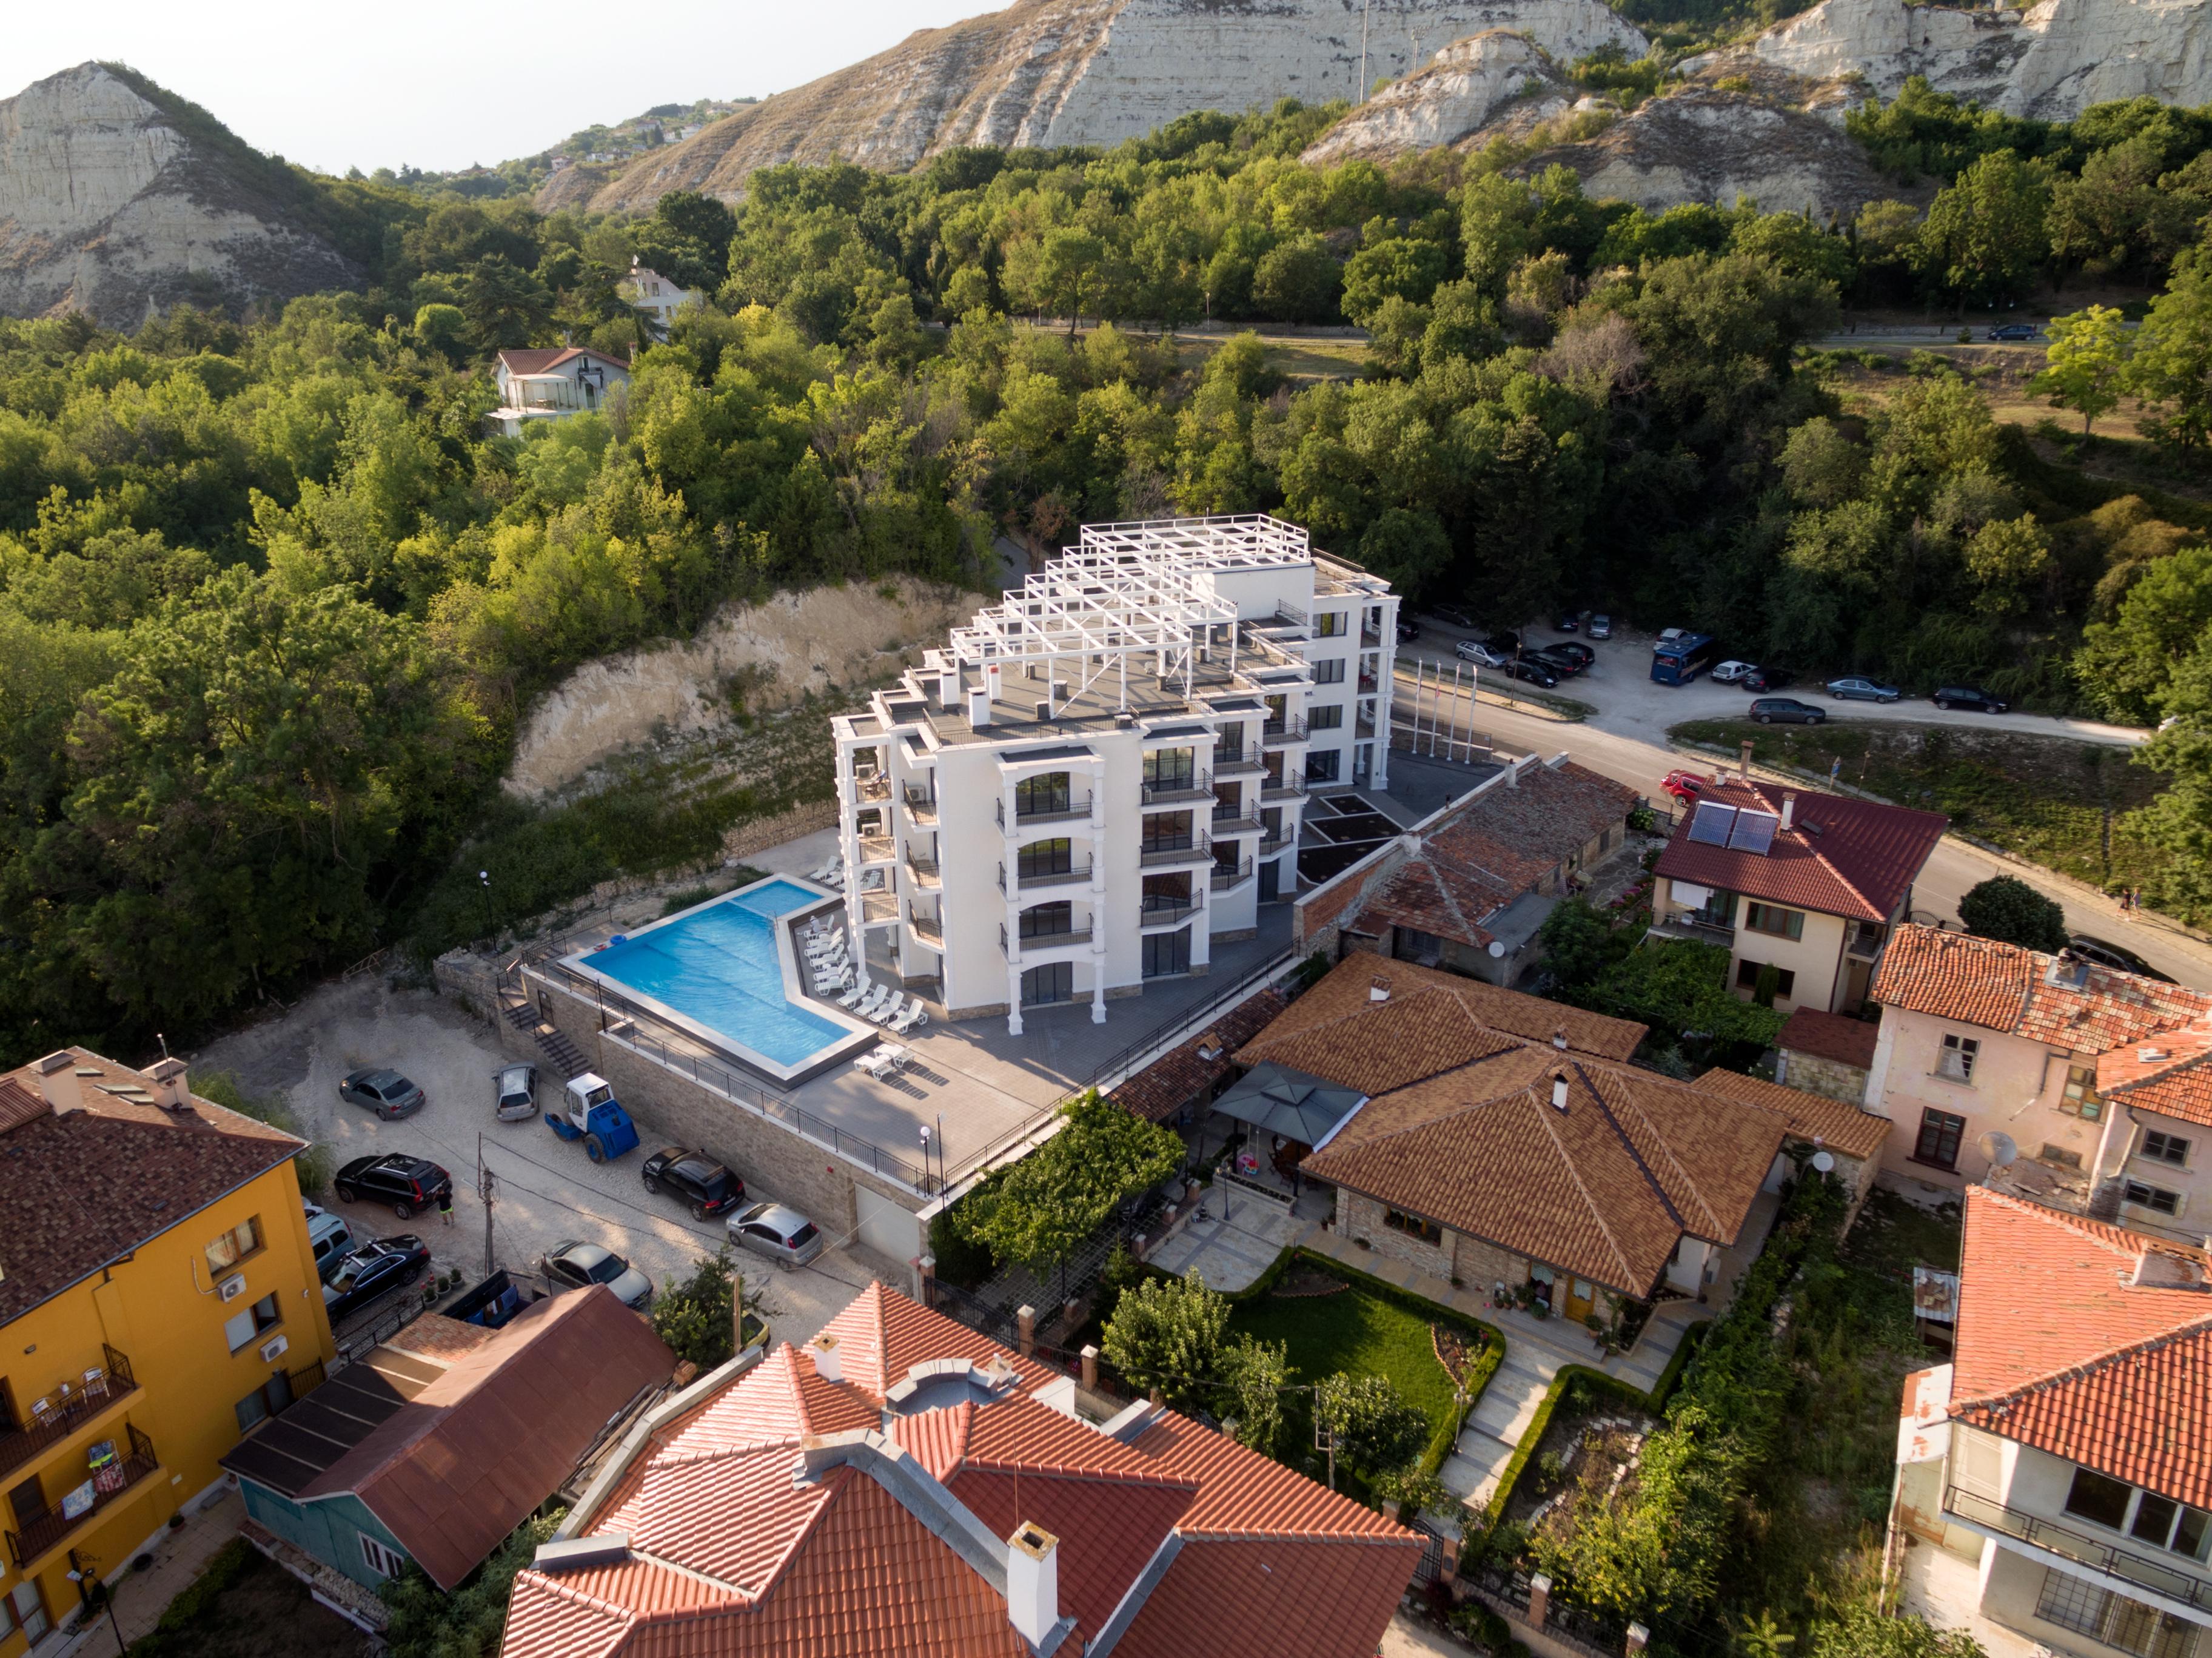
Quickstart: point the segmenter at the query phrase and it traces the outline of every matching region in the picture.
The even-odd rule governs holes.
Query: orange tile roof
[[[1112,1653],[1117,1658],[1277,1658],[1293,1652],[1323,1658],[1373,1658],[1389,1624],[1395,1600],[1407,1579],[1410,1556],[1404,1546],[1384,1544],[1352,1545],[1271,1539],[1209,1540],[1185,1544]],[[1242,1611],[1263,1607],[1261,1616]]]
[[[2211,1265],[2203,1253],[1979,1187],[1967,1189],[1950,1414],[1955,1418],[2199,1507],[2212,1507],[2212,1296],[2204,1286]]]
[[[1656,1073],[1515,1041],[1480,1060],[1370,1100],[1303,1164],[1306,1173],[1639,1298],[1654,1292],[1684,1236],[1732,1245],[1785,1137],[1785,1120],[1770,1110]],[[1566,1079],[1566,1109],[1555,1107],[1555,1078]]]
[[[1879,1035],[1878,1023],[1802,1006],[1791,1013],[1774,1041],[1778,1049],[1803,1053],[1863,1070],[1872,1068]]]
[[[1624,1060],[1636,1051],[1648,1028],[1455,975],[1363,954],[1349,957],[1243,1048],[1236,1058],[1248,1067],[1267,1060],[1375,1096],[1502,1051],[1516,1038],[1549,1042],[1561,1030],[1572,1051]],[[1387,1000],[1373,999],[1378,987],[1388,991]]]
[[[1164,1122],[1211,1085],[1237,1071],[1236,1050],[1280,1014],[1289,1004],[1280,993],[1267,988],[1218,1017],[1207,1029],[1166,1054],[1114,1090],[1108,1097],[1133,1114],[1155,1122]],[[1200,1058],[1200,1048],[1218,1050],[1212,1060]]]
[[[1779,815],[1786,795],[1794,795],[1793,828],[1776,834],[1765,854],[1689,841],[1694,809],[1686,813],[1656,865],[1658,875],[1826,914],[1876,922],[1887,921],[1896,910],[1948,825],[1948,818],[1937,814],[1763,782],[1729,778],[1702,793],[1699,800]]]
[[[878,1284],[830,1321],[845,1380],[823,1382],[811,1359],[781,1346],[685,1419],[585,1522],[594,1534],[627,1533],[628,1558],[574,1570],[531,1569],[517,1576],[501,1653],[509,1658],[916,1658],[1028,1657],[1000,1591],[886,1482],[854,1464],[795,1481],[801,1447],[842,1425],[887,1433],[918,1478],[933,1479],[994,1537],[1031,1521],[1059,1537],[1060,1611],[1075,1625],[1063,1653],[1079,1652],[1133,1591],[1202,1597],[1213,1616],[1247,1630],[1265,1630],[1279,1658],[1344,1658],[1370,1652],[1413,1568],[1419,1543],[1395,1523],[1165,1411],[1127,1443],[1036,1398],[1054,1376]],[[901,1400],[885,1397],[916,1366],[950,1357],[1012,1378],[989,1389],[953,1381],[954,1401],[932,1406],[933,1383]],[[1291,1570],[1314,1606],[1297,1627],[1282,1625],[1271,1574],[1204,1552],[1223,1538],[1257,1540],[1270,1571]],[[1173,1625],[1138,1614],[1145,1633],[1133,1651],[1162,1651]],[[1142,1581],[1172,1533],[1181,1550],[1158,1586]]]
[[[1741,1073],[1714,1068],[1697,1078],[1697,1087],[1776,1114],[1786,1121],[1790,1138],[1810,1142],[1863,1161],[1877,1155],[1893,1125],[1889,1118],[1844,1102]]]

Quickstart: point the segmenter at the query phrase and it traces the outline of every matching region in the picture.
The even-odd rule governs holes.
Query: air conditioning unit
[[[258,1350],[259,1357],[264,1362],[272,1362],[284,1354],[289,1349],[289,1341],[286,1336],[279,1334],[263,1345]]]
[[[234,1274],[222,1282],[218,1287],[221,1301],[227,1303],[235,1299],[246,1291],[246,1280],[241,1274]]]

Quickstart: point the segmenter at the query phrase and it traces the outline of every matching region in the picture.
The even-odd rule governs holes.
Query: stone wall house
[[[1776,1082],[1859,1106],[1864,1103],[1879,1035],[1877,1023],[1801,1007],[1791,1014],[1775,1039],[1778,1057]]]

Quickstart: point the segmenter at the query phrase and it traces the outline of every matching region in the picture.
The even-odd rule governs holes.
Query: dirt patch
[[[872,586],[825,586],[778,595],[763,604],[725,606],[691,640],[617,653],[577,669],[538,701],[520,732],[506,786],[523,798],[539,798],[565,788],[617,753],[665,741],[718,734],[749,716],[787,708],[808,696],[883,681],[918,659],[922,647],[941,644],[949,629],[967,618],[977,602],[975,595],[900,578]]]
[[[1506,1518],[1528,1525],[1531,1530],[1563,1533],[1571,1522],[1578,1496],[1585,1491],[1604,1498],[1618,1493],[1634,1479],[1645,1438],[1657,1424],[1656,1418],[1616,1406],[1553,1417],[1537,1452],[1515,1490]]]
[[[1340,1293],[1352,1287],[1346,1280],[1310,1268],[1298,1267],[1286,1272],[1272,1291],[1275,1297],[1288,1298],[1315,1297]]]
[[[175,1625],[167,1625],[133,1647],[134,1653],[143,1649],[161,1658],[294,1658],[294,1655],[313,1652],[321,1658],[366,1658],[375,1645],[358,1630],[314,1600],[307,1587],[256,1551],[250,1557],[230,1584]]]

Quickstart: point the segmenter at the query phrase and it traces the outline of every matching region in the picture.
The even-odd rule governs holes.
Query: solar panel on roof
[[[1700,802],[1697,805],[1687,838],[1693,842],[1724,847],[1728,843],[1730,828],[1736,816],[1736,808],[1712,802]]]
[[[1728,844],[1731,849],[1740,849],[1764,856],[1770,849],[1779,820],[1776,814],[1749,810],[1739,811]]]

